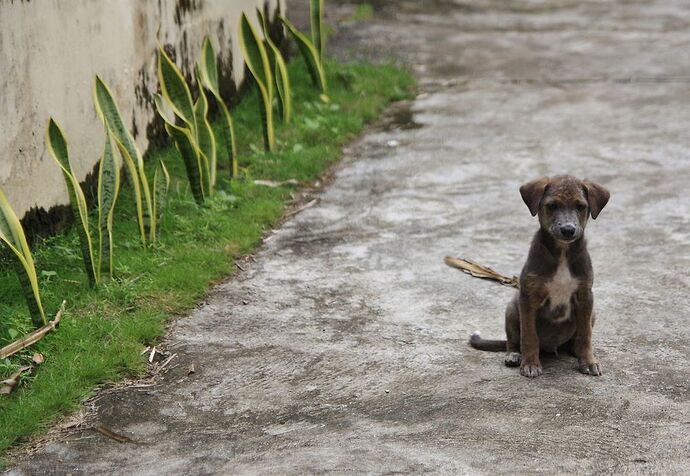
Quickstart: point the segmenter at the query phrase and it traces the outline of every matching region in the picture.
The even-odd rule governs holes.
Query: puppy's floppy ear
[[[602,186],[593,182],[585,180],[583,183],[584,190],[589,204],[590,212],[592,219],[596,219],[601,211],[607,203],[610,197],[610,193]]]
[[[539,209],[539,205],[545,192],[545,189],[549,182],[549,177],[542,177],[542,178],[526,183],[520,187],[520,193],[523,200],[529,209],[532,216],[536,215]]]

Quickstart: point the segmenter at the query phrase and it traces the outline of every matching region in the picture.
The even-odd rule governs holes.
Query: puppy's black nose
[[[563,237],[568,238],[570,238],[574,236],[576,231],[576,227],[571,224],[567,224],[560,227],[560,231]]]

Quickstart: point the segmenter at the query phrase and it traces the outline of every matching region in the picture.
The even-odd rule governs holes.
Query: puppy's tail
[[[480,331],[475,331],[470,335],[469,343],[473,348],[484,351],[490,351],[495,352],[506,351],[507,347],[507,343],[506,340],[497,340],[483,339],[480,335]]]

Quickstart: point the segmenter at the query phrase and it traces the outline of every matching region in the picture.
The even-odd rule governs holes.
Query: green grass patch
[[[233,111],[237,132],[242,177],[229,181],[224,144],[219,144],[220,179],[217,193],[201,209],[195,204],[185,176],[181,158],[173,147],[151,152],[149,159],[163,158],[173,177],[168,204],[160,226],[160,240],[153,249],[143,250],[140,244],[131,190],[126,181],[116,209],[114,239],[115,277],[93,290],[88,290],[75,229],[37,244],[34,251],[46,312],[52,317],[64,298],[69,303],[60,327],[36,345],[0,363],[0,380],[31,360],[33,352],[43,353],[45,360],[10,396],[0,396],[0,451],[47,428],[60,415],[76,410],[82,399],[98,385],[115,381],[126,375],[138,375],[146,369],[142,348],[162,337],[167,320],[186,313],[206,294],[209,284],[234,272],[234,259],[253,250],[259,244],[263,232],[280,218],[292,189],[255,186],[251,179],[294,180],[310,182],[341,156],[341,146],[353,138],[367,122],[375,118],[389,102],[409,97],[413,87],[412,75],[392,65],[342,64],[327,63],[330,104],[320,102],[301,61],[295,60],[289,66],[294,89],[294,120],[287,126],[277,121],[277,153],[264,153],[256,93],[249,94]],[[16,278],[7,262],[0,262],[0,347],[31,330],[30,318]],[[156,160],[147,160],[154,167]]]

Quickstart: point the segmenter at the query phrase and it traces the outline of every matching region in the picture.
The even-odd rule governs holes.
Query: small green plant
[[[240,20],[240,46],[247,66],[255,81],[260,97],[259,104],[263,130],[264,147],[266,151],[273,151],[275,147],[272,102],[273,104],[273,77],[264,43],[252,25],[245,13],[243,13]]]
[[[96,111],[106,130],[106,136],[110,130],[125,163],[126,167],[134,193],[141,240],[144,246],[149,238],[156,237],[156,230],[151,218],[154,213],[151,198],[151,194],[145,170],[143,157],[131,133],[125,126],[117,104],[112,93],[107,85],[100,77],[96,76],[94,81],[93,98]]]
[[[23,228],[4,193],[0,189],[0,244],[3,243],[11,250],[14,255],[15,270],[21,286],[24,297],[27,303],[33,325],[37,328],[47,323],[38,286],[38,280],[31,251],[28,245]]]
[[[327,93],[327,83],[326,76],[322,59],[322,55],[311,40],[302,33],[285,17],[281,15],[280,19],[290,33],[297,45],[301,55],[305,63],[311,79],[314,86],[318,88],[321,92],[321,99],[325,102],[330,102]],[[323,41],[324,37],[319,35],[319,42]]]
[[[69,194],[71,207],[75,216],[79,221],[78,232],[84,265],[90,287],[94,288],[98,283],[98,275],[95,264],[90,229],[87,203],[79,182],[73,172],[69,159],[67,143],[63,132],[56,122],[50,117],[46,135],[46,143],[50,154],[61,169],[63,173]]]
[[[204,38],[201,53],[201,58],[199,64],[200,88],[204,87],[211,92],[222,115],[221,128],[223,132],[226,148],[228,155],[227,161],[231,177],[237,177],[239,172],[236,141],[233,120],[229,110],[220,94],[216,56],[213,46],[208,36]]]
[[[289,123],[292,109],[291,100],[292,95],[289,76],[287,66],[280,50],[271,38],[266,17],[260,9],[257,9],[257,16],[259,17],[263,30],[264,40],[268,54],[270,67],[274,74],[274,81],[278,97],[279,114],[280,114],[284,123]]]
[[[118,152],[114,144],[114,139],[110,130],[106,128],[106,135],[103,155],[99,164],[97,197],[98,201],[98,226],[99,248],[97,272],[101,274],[106,273],[111,279],[113,274],[113,215],[119,192],[121,163],[118,157]],[[155,222],[150,229],[155,230]]]

